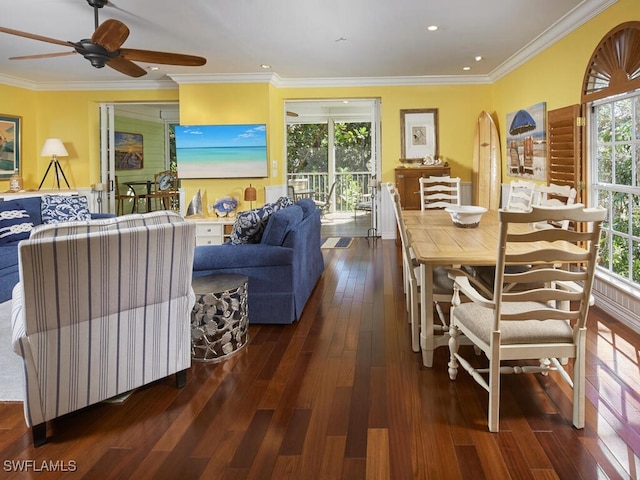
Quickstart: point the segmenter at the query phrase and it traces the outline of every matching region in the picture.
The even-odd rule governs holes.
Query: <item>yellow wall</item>
[[[52,91],[36,92],[0,84],[0,98],[2,98],[2,114],[22,116],[21,171],[26,189],[36,189],[45,173],[51,159],[39,156],[45,140],[51,137],[61,138],[70,156],[58,159],[72,188],[87,187],[99,180],[99,106],[100,102],[173,101],[178,100],[178,90],[120,91]],[[8,180],[0,180],[0,189],[8,189]],[[54,176],[50,173],[43,189]]]
[[[211,124],[232,124],[263,123],[267,125],[269,159],[282,158],[275,148],[279,146],[274,133],[278,127],[271,115],[270,86],[266,83],[245,83],[247,84],[184,85],[180,87],[180,123],[184,125]],[[264,186],[271,185],[270,178],[217,179],[182,179],[181,184],[185,190],[187,200],[191,199],[199,188],[203,196],[203,206],[212,205],[216,199],[227,195],[236,197],[240,200],[239,209],[245,209],[243,191],[250,183],[257,188],[257,204],[264,204]]]
[[[181,124],[228,123],[267,123],[270,177],[251,179],[208,179],[183,181],[188,200],[198,188],[203,190],[206,206],[225,194],[240,197],[242,207],[243,189],[251,183],[258,188],[258,204],[264,201],[264,186],[284,183],[285,161],[284,131],[285,125],[284,106],[285,100],[336,98],[377,98],[381,100],[382,144],[382,181],[391,181],[400,156],[400,110],[412,108],[439,108],[439,154],[452,165],[452,174],[471,181],[472,145],[477,116],[483,109],[491,113],[499,128],[503,145],[503,165],[505,161],[505,123],[507,113],[541,102],[546,102],[548,110],[579,102],[582,79],[591,54],[603,35],[617,24],[631,20],[640,20],[640,2],[636,0],[619,0],[616,4],[531,60],[491,85],[465,85],[301,88],[278,87],[265,83],[239,84],[185,84],[174,90],[38,92],[0,85],[1,113],[22,116],[22,168],[26,188],[36,188],[48,164],[48,159],[39,156],[39,150],[47,137],[61,137],[71,155],[61,163],[73,187],[88,186],[97,181],[99,173],[99,127],[98,106],[100,102],[151,101],[180,101]],[[273,160],[279,162],[275,177],[271,164]],[[8,189],[8,181],[2,180],[0,189]]]
[[[400,120],[400,109],[437,108],[439,120],[439,153],[442,158],[450,163],[453,175],[460,176],[468,182],[471,178],[471,168],[473,149],[472,145],[477,117],[480,112],[491,107],[491,85],[457,85],[453,86],[357,87],[331,88],[297,88],[281,89],[278,93],[281,98],[280,105],[286,100],[303,99],[344,98],[378,98],[381,102],[381,154],[382,160],[381,181],[394,181],[394,168],[399,165],[398,161],[401,155]]]
[[[382,181],[392,181],[394,177],[393,169],[397,166],[401,151],[400,140],[400,110],[411,108],[439,108],[439,129],[440,155],[451,164],[453,174],[467,180],[471,179],[472,144],[478,112],[490,107],[491,89],[490,85],[454,86],[308,88],[278,88],[268,84],[208,84],[198,85],[188,84],[180,87],[180,120],[181,124],[234,123],[268,123],[269,177],[252,179],[219,179],[181,180],[188,200],[199,188],[204,196],[203,205],[210,205],[219,197],[227,195],[238,196],[243,207],[243,190],[250,183],[258,189],[258,203],[264,202],[264,186],[285,183],[285,125],[284,104],[286,100],[336,98],[381,98],[382,148]],[[272,160],[278,163],[276,177],[271,164]]]
[[[580,103],[583,79],[589,61],[595,49],[607,32],[621,23],[633,20],[640,20],[640,2],[636,0],[619,0],[615,5],[556,43],[519,68],[494,83],[494,118],[497,122],[502,143],[503,161],[503,183],[511,180],[506,175],[506,128],[505,123],[507,114],[540,102],[546,102],[548,111],[562,107]]]

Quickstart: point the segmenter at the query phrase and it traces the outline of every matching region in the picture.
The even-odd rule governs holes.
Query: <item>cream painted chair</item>
[[[452,205],[461,205],[460,188],[460,178],[456,177],[442,176],[431,176],[429,177],[423,177],[419,178],[421,206],[421,210],[440,208],[445,208]]]
[[[573,425],[578,428],[584,427],[585,399],[585,358],[586,322],[598,253],[601,225],[606,215],[606,209],[586,209],[579,204],[562,207],[532,207],[532,212],[512,212],[500,209],[500,223],[495,284],[522,284],[528,287],[514,290],[495,289],[492,300],[485,298],[474,289],[466,276],[450,273],[455,282],[450,331],[450,359],[448,370],[451,381],[456,379],[459,364],[489,393],[488,426],[491,432],[499,431],[500,375],[511,373],[545,373],[556,370],[573,388]],[[459,351],[459,337],[461,333],[486,355],[489,361],[489,368],[476,368],[478,361],[468,362]],[[563,229],[528,229],[529,233],[513,234],[512,226],[531,225],[541,221],[581,223],[584,227],[575,231]],[[517,273],[508,273],[507,265],[534,266]],[[572,369],[564,370],[565,359],[573,359]],[[459,294],[463,294],[472,302],[460,303]]]
[[[552,183],[548,185],[540,185],[538,188],[538,192],[537,205],[552,207],[560,207],[574,204],[577,194],[576,189],[566,185],[557,185]],[[567,229],[569,226],[569,220],[558,223],[554,223],[542,222],[535,224],[535,228],[549,228],[554,227]]]
[[[195,300],[191,284],[195,237],[195,223],[186,221],[173,212],[155,212],[151,214],[128,215],[106,220],[47,225],[35,229],[30,238],[19,244],[20,281],[13,290],[12,325],[14,351],[23,358],[25,377],[24,413],[27,425],[32,427],[34,445],[46,443],[46,422],[69,413],[129,391],[175,373],[178,387],[185,386],[186,371],[191,365],[190,316]]]
[[[506,210],[521,211],[528,211],[534,203],[534,199],[537,187],[536,183],[522,180],[517,180],[510,183],[507,200],[505,206]]]
[[[399,194],[395,190],[394,195],[394,210],[401,241],[403,264],[403,272],[408,314],[411,327],[411,338],[412,350],[417,353],[420,349],[420,291],[421,287],[419,265],[410,245],[403,219]],[[434,326],[434,330],[445,330],[449,327],[443,311],[438,302],[450,302],[453,294],[453,281],[449,279],[447,270],[443,267],[434,268],[433,279],[433,292],[434,306],[442,325]]]

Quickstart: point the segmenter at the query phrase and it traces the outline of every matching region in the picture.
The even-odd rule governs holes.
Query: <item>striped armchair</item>
[[[105,220],[44,227],[34,232],[29,240],[22,241],[19,246],[20,281],[13,290],[12,323],[14,351],[23,358],[26,379],[24,409],[26,424],[32,427],[34,445],[46,443],[46,421],[102,401],[175,373],[178,387],[184,386],[190,364],[190,313],[195,300],[191,284],[196,225],[171,212],[157,212],[149,215],[131,215]]]

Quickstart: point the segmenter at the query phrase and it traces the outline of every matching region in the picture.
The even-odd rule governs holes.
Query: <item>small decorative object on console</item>
[[[238,198],[236,197],[227,196],[216,200],[213,206],[214,211],[218,217],[233,217],[236,215],[236,211],[238,207]]]
[[[10,186],[9,190],[12,192],[19,192],[23,190],[23,180],[19,173],[20,172],[16,169],[13,174],[10,178]]]

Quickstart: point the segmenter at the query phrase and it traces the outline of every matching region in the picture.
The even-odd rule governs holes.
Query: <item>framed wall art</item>
[[[403,159],[410,158],[418,158],[423,159],[429,156],[435,158],[439,156],[438,141],[438,109],[406,109],[400,110],[401,130],[401,156]]]
[[[143,146],[143,134],[120,132],[114,132],[115,140],[115,166],[117,170],[124,170],[143,169],[143,164],[144,153]]]
[[[547,142],[546,109],[546,102],[542,102],[506,115],[507,119],[508,174],[511,176],[544,181],[546,176]]]
[[[11,177],[15,171],[20,171],[20,150],[21,118],[12,116],[0,115],[0,178],[7,179]]]
[[[268,176],[268,156],[267,145],[266,124],[241,124],[237,125],[180,125],[175,127],[177,165],[180,178],[233,178],[252,177],[259,178]]]

